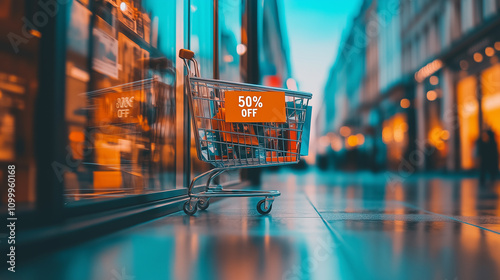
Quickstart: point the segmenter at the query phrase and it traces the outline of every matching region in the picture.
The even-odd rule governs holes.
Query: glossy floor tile
[[[284,194],[276,200],[270,215],[260,217],[255,208],[258,199],[226,199],[213,203],[207,211],[200,211],[193,218],[178,213],[136,226],[62,251],[51,253],[25,264],[21,264],[15,279],[55,279],[101,279],[110,280],[141,279],[500,279],[500,184],[486,189],[478,188],[477,180],[450,177],[416,176],[397,182],[388,180],[386,174],[357,173],[353,174],[325,173],[314,170],[300,172],[283,169],[279,172],[264,174],[263,189],[279,189]]]

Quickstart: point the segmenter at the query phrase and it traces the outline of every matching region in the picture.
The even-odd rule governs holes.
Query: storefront
[[[449,147],[450,133],[445,126],[444,120],[446,111],[444,109],[443,71],[438,70],[423,80],[420,85],[423,89],[423,96],[421,96],[421,113],[425,116],[424,121],[420,126],[421,131],[423,131],[424,140],[424,144],[419,146],[425,158],[425,170],[441,170],[446,168],[446,159],[450,152]],[[437,65],[437,62],[431,62],[431,65]]]
[[[185,67],[176,54],[180,48],[193,49],[200,64],[202,76],[240,82],[263,83],[269,75],[283,82],[275,86],[282,86],[290,76],[285,29],[282,25],[279,1],[267,0],[261,5],[254,1],[150,0],[63,0],[42,2],[30,0],[18,1],[2,1],[0,16],[0,57],[3,63],[0,67],[0,179],[5,183],[7,166],[15,163],[17,175],[16,206],[35,226],[44,215],[44,223],[59,223],[71,217],[150,203],[184,196],[191,177],[210,168],[196,159],[184,90]],[[7,213],[7,193],[2,191],[0,203],[2,215]],[[241,180],[237,172],[224,180],[230,181]]]
[[[479,167],[478,159],[480,155],[478,149],[478,142],[480,138],[487,138],[487,131],[490,130],[494,133],[496,144],[500,143],[500,124],[498,121],[500,117],[500,65],[499,61],[500,53],[500,38],[497,34],[493,34],[484,38],[482,41],[471,46],[457,56],[454,61],[453,65],[457,71],[456,94],[457,92],[457,107],[459,135],[460,161],[460,168],[466,170],[475,169]]]

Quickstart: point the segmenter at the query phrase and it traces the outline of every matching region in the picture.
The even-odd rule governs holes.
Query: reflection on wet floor
[[[278,173],[265,174],[263,189],[280,189],[283,195],[277,199],[270,216],[260,216],[255,209],[256,199],[225,199],[212,204],[207,211],[200,211],[193,217],[188,217],[182,212],[139,225],[41,258],[30,263],[19,265],[18,279],[34,279],[43,274],[49,279],[313,279],[500,279],[500,184],[484,190],[477,187],[477,179],[443,178],[416,176],[400,182],[387,180],[385,174],[336,174],[311,171],[304,173],[291,172],[284,169]]]

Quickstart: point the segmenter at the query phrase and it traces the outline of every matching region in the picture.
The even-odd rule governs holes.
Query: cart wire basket
[[[304,129],[307,121],[306,116],[311,117],[307,113],[308,104],[313,94],[283,89],[248,84],[201,78],[199,66],[191,50],[181,49],[178,56],[183,59],[187,70],[186,82],[187,88],[186,92],[190,109],[198,159],[211,164],[214,168],[193,178],[188,189],[189,200],[184,204],[183,211],[189,215],[194,215],[198,208],[205,211],[208,207],[210,199],[214,197],[264,197],[257,203],[257,209],[260,214],[267,214],[271,211],[274,198],[281,194],[278,190],[240,190],[224,189],[219,185],[211,186],[212,180],[226,171],[233,169],[272,166],[298,163],[300,159],[301,146],[304,133],[309,137],[309,131]],[[226,110],[232,110],[226,106],[226,93],[231,91],[246,92],[285,92],[285,102],[286,122],[231,123],[225,121]],[[208,178],[204,190],[194,194],[193,189],[196,181],[205,176]]]

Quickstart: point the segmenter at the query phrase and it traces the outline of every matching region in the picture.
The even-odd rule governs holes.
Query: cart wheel
[[[265,207],[265,199],[259,201],[257,205],[257,210],[260,214],[265,215],[271,212],[272,208],[272,202],[269,206],[267,210],[263,207]]]
[[[205,199],[200,199],[197,204],[197,205],[200,210],[206,210],[209,206],[209,198]]]
[[[190,201],[189,201],[185,202],[185,203],[183,207],[184,212],[188,215],[191,216],[195,214],[197,210],[196,204],[194,207],[191,207]]]

